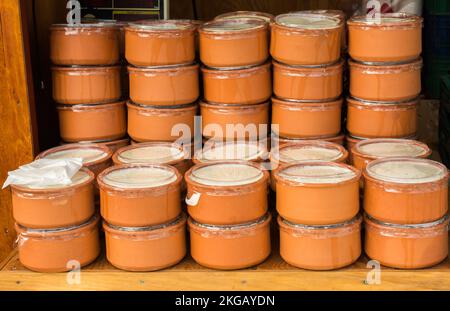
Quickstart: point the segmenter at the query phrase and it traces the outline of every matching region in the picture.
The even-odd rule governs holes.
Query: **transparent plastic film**
[[[139,21],[130,23],[124,30],[129,31],[139,32],[143,36],[148,37],[152,36],[162,38],[176,38],[185,35],[192,35],[196,28],[196,25],[190,21],[184,20],[147,20],[143,21]]]
[[[386,75],[401,74],[407,72],[421,71],[423,64],[422,58],[418,60],[406,63],[392,64],[382,64],[384,65],[379,64],[361,63],[353,61],[349,61],[349,65],[351,70],[356,70],[363,74],[374,75]]]
[[[386,31],[393,30],[408,30],[417,28],[421,28],[423,24],[423,18],[418,16],[404,13],[383,13],[378,16],[374,15],[370,15],[358,16],[353,17],[347,22],[349,27],[354,27],[365,31],[369,31],[375,28]]]
[[[337,75],[342,73],[344,62],[342,59],[339,63],[323,66],[293,66],[285,65],[275,61],[273,61],[274,70],[279,72],[279,74],[289,77],[306,77],[317,78],[333,76]]]
[[[236,79],[251,78],[257,75],[270,73],[271,64],[268,62],[261,65],[254,66],[243,68],[233,68],[227,69],[229,68],[222,69],[216,68],[202,67],[202,72],[205,78],[216,79]]]
[[[150,164],[148,163],[159,164],[176,165],[189,158],[188,150],[185,149],[180,145],[176,143],[164,142],[151,142],[147,143],[141,143],[124,147],[116,151],[116,152],[113,156],[113,162],[116,164]]]
[[[78,77],[83,76],[100,76],[105,75],[109,76],[113,74],[120,74],[120,66],[93,66],[91,67],[52,67],[52,71],[61,74]]]
[[[233,12],[230,12],[219,15],[215,17],[215,20],[231,19],[250,18],[255,18],[263,20],[268,23],[270,23],[274,20],[274,16],[271,14],[263,12],[251,11],[237,11]]]
[[[195,115],[198,108],[198,104],[188,105],[184,105],[184,107],[177,107],[163,108],[160,106],[140,105],[132,102],[128,102],[127,105],[128,109],[135,110],[138,114],[142,116],[161,117],[186,116]]]
[[[336,110],[341,108],[343,102],[342,98],[334,101],[326,101],[322,102],[318,101],[317,102],[309,101],[301,101],[285,100],[276,98],[272,98],[272,104],[277,105],[284,110],[291,111],[312,111],[316,112]]]
[[[244,105],[238,105],[216,104],[211,104],[203,102],[200,105],[202,109],[208,110],[211,114],[226,115],[249,115],[268,112],[269,106],[268,102],[260,104],[250,105],[242,106]],[[232,123],[234,122],[229,122]]]
[[[380,112],[387,111],[385,112],[396,111],[405,111],[410,110],[417,109],[418,104],[417,100],[415,100],[408,102],[386,103],[365,101],[357,99],[352,99],[348,98],[347,101],[348,105],[354,108],[361,110],[380,111]]]
[[[389,157],[403,157],[424,158],[428,158],[431,154],[431,149],[425,144],[419,141],[408,139],[400,139],[370,139],[357,142],[355,146],[352,150],[353,156],[358,156],[368,161],[380,158]]]
[[[131,74],[140,75],[147,78],[151,78],[161,76],[175,77],[178,76],[191,73],[198,73],[199,64],[182,64],[180,65],[165,66],[155,67],[142,67],[128,66],[128,72]]]
[[[238,141],[236,142],[209,142],[205,144],[205,147],[194,154],[194,161],[201,162],[232,160],[256,161],[256,162],[267,159],[268,152],[266,147],[263,143],[253,142]]]
[[[314,36],[319,35],[324,35],[324,33],[337,29],[343,28],[343,20],[338,17],[334,17],[326,14],[322,14],[324,15],[308,13],[297,12],[293,13],[290,13],[278,15],[275,19],[275,25],[278,26],[283,27],[282,30],[286,32],[292,32],[296,34],[305,34]]]
[[[267,23],[261,20],[250,18],[239,18],[235,19],[216,20],[203,24],[199,29],[200,35],[208,38],[214,40],[237,40],[244,39],[255,36],[255,32],[261,31],[266,32],[268,28]]]
[[[76,113],[86,113],[93,112],[104,113],[108,113],[114,110],[121,110],[125,108],[125,101],[121,101],[121,102],[105,104],[88,104],[66,105],[57,105],[57,109],[59,110],[71,112]]]

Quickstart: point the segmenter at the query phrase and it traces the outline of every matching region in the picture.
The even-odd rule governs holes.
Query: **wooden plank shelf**
[[[152,272],[127,272],[116,269],[108,263],[103,253],[94,263],[82,269],[80,283],[71,285],[67,281],[68,273],[38,273],[27,270],[19,263],[17,251],[15,249],[0,267],[0,290],[174,290],[363,290],[367,291],[376,290],[450,290],[450,262],[448,258],[438,265],[429,269],[413,270],[400,270],[382,267],[380,277],[380,284],[369,285],[365,282],[367,275],[371,269],[366,267],[368,258],[361,257],[356,263],[349,267],[333,271],[311,271],[295,268],[284,262],[276,251],[265,262],[253,268],[231,271],[218,271],[205,268],[197,264],[188,256],[184,260],[174,267],[160,271]]]

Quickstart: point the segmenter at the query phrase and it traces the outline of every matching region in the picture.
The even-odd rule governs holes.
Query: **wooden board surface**
[[[18,260],[17,253],[13,252],[0,273],[0,290],[370,290],[450,290],[450,263],[448,259],[442,263],[430,269],[415,270],[399,270],[382,267],[380,277],[381,284],[368,285],[365,281],[371,269],[366,267],[367,259],[362,257],[353,266],[334,271],[311,271],[299,269],[286,264],[276,252],[263,263],[253,268],[233,271],[217,271],[201,267],[188,257],[173,268],[154,272],[141,273],[120,271],[108,263],[103,255],[92,264],[82,269],[80,284],[68,284],[67,280],[71,275],[64,273],[43,274],[29,271],[22,266]]]

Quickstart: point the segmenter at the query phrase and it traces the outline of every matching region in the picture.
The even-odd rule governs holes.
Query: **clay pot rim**
[[[256,11],[237,10],[239,11],[234,11],[221,14],[216,16],[214,19],[215,20],[232,19],[241,18],[243,17],[239,17],[233,18],[236,16],[240,16],[244,15],[246,17],[243,18],[255,18],[263,20],[268,23],[270,23],[274,21],[275,16],[272,14],[264,12]],[[226,17],[231,17],[229,18]],[[268,19],[269,21],[266,20]]]
[[[416,106],[419,102],[421,97],[419,96],[415,97],[411,99],[407,99],[402,101],[372,101],[361,99],[351,96],[347,97],[346,100],[348,105],[355,105],[367,107],[373,106],[389,107],[402,105],[403,106]]]
[[[448,182],[449,172],[446,166],[439,162],[433,160],[420,158],[402,157],[390,157],[386,158],[381,158],[374,160],[367,164],[367,165],[363,172],[364,179],[367,181],[370,181],[377,184],[388,185],[395,187],[411,188],[417,185],[421,187],[421,188],[425,188],[430,185],[437,185],[443,183],[447,184]],[[416,183],[404,183],[396,181],[391,181],[380,179],[376,177],[371,175],[370,171],[369,171],[371,167],[380,163],[386,162],[390,162],[393,161],[401,161],[416,162],[427,163],[436,167],[440,168],[444,173],[441,178],[432,181],[420,182],[420,177]],[[412,180],[415,178],[407,178]]]
[[[313,71],[324,70],[333,71],[342,69],[345,63],[344,59],[340,59],[331,63],[316,65],[291,65],[280,62],[274,59],[272,59],[272,63],[274,67],[278,67],[278,68],[286,70],[299,71]]]
[[[122,101],[103,103],[85,104],[75,104],[71,105],[65,104],[57,104],[56,106],[57,110],[72,110],[76,109],[85,110],[91,110],[110,109],[117,108],[123,106],[125,106],[126,100],[122,100]]]
[[[100,22],[87,23],[75,24],[52,24],[49,28],[50,31],[62,31],[62,30],[66,31],[67,29],[76,30],[89,30],[91,29],[95,31],[103,30],[108,31],[113,30],[117,30],[124,26],[118,25],[117,21],[111,20],[111,22],[104,22],[106,21]]]
[[[318,9],[316,10],[310,10],[294,11],[288,12],[291,13],[298,13],[313,14],[330,16],[342,19],[343,22],[345,22],[346,16],[344,12],[345,11],[334,9]]]
[[[299,12],[286,13],[278,15],[275,18],[274,25],[285,30],[289,30],[293,32],[311,33],[320,32],[327,32],[336,30],[342,28],[345,22],[339,17],[335,17],[328,15],[323,14],[323,15],[315,13],[306,13],[301,11],[297,11]],[[326,28],[303,28],[298,26],[292,25],[286,25],[279,22],[280,19],[289,16],[298,16],[309,17],[317,19],[327,19],[336,20],[337,24],[334,26]]]
[[[77,143],[79,144],[106,144],[110,143],[112,144],[124,142],[129,142],[130,140],[129,136],[124,138],[112,140],[106,140],[88,141],[81,141]],[[66,142],[61,140],[59,144],[64,145],[71,144],[70,142]]]
[[[244,231],[251,230],[255,230],[261,227],[263,227],[269,224],[272,218],[271,214],[268,212],[258,219],[253,221],[238,224],[216,225],[206,224],[200,223],[196,221],[190,216],[187,221],[189,229],[194,229],[204,231],[213,230],[217,232],[220,231],[223,233],[231,233]]]
[[[195,62],[191,62],[189,63],[185,63],[170,65],[154,66],[148,67],[150,66],[135,66],[130,64],[127,66],[128,72],[158,72],[179,71],[190,70],[199,68],[199,64]]]
[[[83,71],[87,71],[91,72],[96,71],[113,71],[120,70],[122,66],[118,65],[100,65],[86,66],[74,65],[71,65],[67,66],[52,66],[51,69],[53,71],[57,71],[55,72],[62,71],[78,71],[76,72]]]
[[[347,141],[349,140],[356,143],[362,140],[375,139],[376,138],[368,138],[366,137],[355,136],[348,134],[344,136]],[[414,135],[409,135],[405,137],[395,138],[396,139],[415,140],[417,140],[417,134],[412,134]],[[392,139],[390,138],[377,138],[376,139]]]
[[[361,178],[362,172],[358,169],[350,165],[343,163],[339,163],[323,161],[309,161],[307,162],[298,162],[292,163],[285,165],[281,168],[274,171],[273,176],[277,183],[295,186],[307,187],[312,188],[326,188],[353,183],[358,181]],[[313,165],[318,166],[336,166],[348,169],[355,173],[355,176],[343,181],[326,183],[319,183],[299,182],[288,180],[283,179],[285,178],[278,176],[282,171],[290,168],[296,166],[305,166],[309,166]]]
[[[215,19],[211,21],[205,23],[198,28],[198,32],[201,34],[212,35],[235,35],[251,33],[257,31],[263,30],[264,31],[268,29],[268,23],[260,19],[250,18],[237,18],[235,19]],[[225,24],[231,24],[242,23],[247,22],[254,25],[250,28],[229,30],[215,31],[206,29],[212,25]]]
[[[264,160],[265,155],[269,153],[266,147],[262,142],[258,141],[225,141],[224,143],[218,142],[214,146],[219,146],[222,148],[226,148],[225,146],[231,145],[244,144],[248,145],[250,144],[257,145],[258,153],[257,151],[256,157],[252,157],[248,159],[244,160],[238,160],[241,161],[260,162]],[[208,163],[220,161],[228,161],[223,159],[215,160],[202,160],[199,156],[205,154],[203,153],[210,150],[214,148],[204,146],[199,150],[197,150],[194,154],[192,158],[193,164]]]
[[[68,236],[66,235],[74,236],[83,232],[96,228],[100,218],[98,214],[96,214],[87,221],[81,224],[67,227],[55,228],[40,229],[28,228],[21,225],[15,222],[15,228],[18,234],[23,237],[34,237],[46,239],[47,238],[54,238],[60,236]]]
[[[363,218],[361,214],[358,214],[351,219],[340,223],[333,224],[317,225],[310,225],[300,224],[294,223],[285,219],[280,216],[277,217],[277,221],[280,226],[287,229],[296,230],[311,230],[313,231],[342,229],[355,226],[355,227],[361,225]]]
[[[139,149],[144,147],[163,146],[171,147],[176,148],[182,152],[183,156],[179,159],[174,159],[170,161],[160,164],[171,165],[169,166],[175,165],[184,161],[189,158],[188,153],[183,146],[180,145],[175,142],[145,142],[143,143],[138,143],[131,145],[125,146],[120,148],[113,154],[112,158],[114,165],[129,164],[151,164],[148,162],[132,162],[128,163],[120,161],[119,157],[123,152],[135,149]]]
[[[148,105],[140,104],[133,102],[130,100],[127,101],[127,106],[128,108],[132,108],[140,110],[152,110],[173,111],[184,111],[195,110],[199,107],[197,101],[194,102],[189,104],[173,105],[165,106],[164,104],[163,106],[159,105]]]
[[[37,194],[50,194],[55,193],[61,194],[59,193],[75,190],[85,186],[89,184],[93,184],[95,180],[95,176],[93,172],[86,167],[82,167],[79,171],[83,172],[88,174],[89,178],[87,180],[77,184],[58,187],[47,188],[41,189],[43,188],[29,188],[25,186],[12,184],[11,187],[12,190],[22,192]]]
[[[258,64],[245,66],[231,67],[211,67],[204,65],[202,65],[200,69],[201,69],[202,73],[213,74],[232,74],[247,73],[259,71],[265,69],[269,69],[271,65],[271,64],[270,60],[268,60]]]
[[[182,180],[182,176],[177,169],[172,166],[164,164],[119,164],[107,168],[100,173],[97,178],[97,182],[100,190],[112,191],[122,193],[151,192],[155,192],[165,190],[167,191],[174,187],[180,186]],[[131,168],[157,168],[162,169],[169,170],[174,173],[176,177],[177,177],[175,181],[159,186],[146,187],[128,188],[123,188],[107,184],[103,180],[105,176],[114,171],[118,170],[127,169]]]
[[[327,105],[331,106],[344,104],[343,103],[344,99],[340,96],[332,99],[324,100],[300,100],[286,99],[275,96],[272,96],[271,100],[273,105],[274,104],[287,105],[294,106],[299,104],[306,105],[312,105],[310,106],[319,105]]]
[[[423,65],[423,61],[422,57],[414,59],[400,62],[363,62],[350,59],[348,62],[350,68],[355,68],[361,70],[367,70],[380,71],[381,74],[383,71],[396,70],[403,71],[401,72],[407,71],[418,70],[422,69]]]
[[[125,27],[125,31],[143,32],[160,34],[163,33],[170,33],[191,32],[195,31],[198,26],[194,25],[194,23],[183,20],[170,19],[168,20],[144,20],[132,22]],[[154,26],[160,24],[160,25],[167,24],[173,24],[182,26],[186,27],[175,29],[155,29]]]
[[[397,224],[384,222],[376,219],[366,213],[364,215],[364,224],[375,227],[379,229],[407,229],[412,229],[410,230],[419,229],[438,229],[443,226],[447,227],[447,231],[449,230],[448,225],[449,227],[449,216],[448,214],[437,220],[432,222],[417,224]]]
[[[326,149],[338,150],[342,153],[337,159],[331,162],[345,162],[347,159],[349,154],[347,150],[341,145],[332,142],[321,140],[314,140],[310,139],[312,140],[308,140],[296,142],[290,142],[278,147],[278,150],[273,152],[271,151],[269,155],[271,161],[277,162],[281,165],[283,165],[298,162],[315,162],[319,160],[307,161],[309,160],[300,160],[289,162],[281,161],[279,157],[281,150],[294,147],[305,146],[322,147]]]
[[[112,155],[112,150],[108,147],[104,145],[92,143],[72,143],[61,146],[58,146],[47,150],[42,152],[36,156],[36,159],[40,159],[44,158],[48,155],[57,152],[74,149],[99,149],[107,155],[101,158],[94,161],[86,162],[82,163],[84,167],[88,166],[92,166],[98,164],[103,163],[111,159]]]
[[[148,226],[140,227],[129,227],[117,226],[110,224],[103,219],[102,226],[106,232],[121,235],[145,235],[149,233],[154,234],[160,232],[166,231],[172,229],[178,229],[184,226],[187,220],[187,217],[183,211],[177,218],[166,223]]]
[[[199,188],[213,190],[222,189],[226,190],[227,189],[241,189],[252,188],[257,186],[268,182],[269,176],[268,172],[262,168],[261,164],[249,161],[244,161],[234,160],[236,161],[228,160],[222,161],[215,161],[205,162],[199,163],[193,166],[185,173],[184,178],[187,184]],[[261,178],[256,181],[249,183],[241,185],[223,185],[219,186],[215,185],[208,185],[199,183],[191,179],[190,176],[193,171],[207,166],[217,165],[221,165],[224,164],[237,164],[251,166],[260,170],[262,174],[263,174]]]
[[[392,18],[405,19],[404,21],[396,22],[390,22],[379,24],[367,22],[367,15],[360,15],[352,17],[346,22],[349,27],[353,26],[370,27],[380,28],[387,27],[391,27],[395,28],[398,27],[411,26],[415,26],[418,24],[422,25],[423,21],[422,17],[415,15],[406,13],[397,13],[381,13],[380,16],[382,18]]]
[[[221,104],[217,103],[209,102],[202,100],[199,105],[202,107],[216,109],[220,109],[241,110],[249,110],[261,108],[265,108],[269,106],[270,101],[266,101],[261,103],[253,104]]]
[[[392,138],[375,138],[373,139],[364,139],[357,142],[353,147],[351,151],[353,156],[357,156],[363,158],[367,160],[373,160],[387,157],[383,156],[379,156],[367,154],[360,150],[360,147],[367,144],[373,144],[386,142],[387,143],[391,142],[392,143],[396,142],[411,145],[415,145],[421,147],[425,152],[422,154],[412,158],[427,158],[431,155],[432,151],[426,144],[419,141],[410,139]]]
[[[288,143],[295,143],[310,140],[316,140],[327,141],[330,139],[343,140],[345,139],[347,135],[344,133],[340,133],[339,135],[331,136],[328,135],[324,136],[317,137],[299,138],[292,138],[280,136],[278,135],[274,136],[274,139],[280,141],[280,140],[289,141]]]

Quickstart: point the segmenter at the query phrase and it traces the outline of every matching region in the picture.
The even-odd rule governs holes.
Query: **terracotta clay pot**
[[[73,105],[78,104],[94,104],[118,101],[121,97],[120,76],[120,66],[112,66],[110,67],[52,67],[53,85],[53,98],[57,103]]]
[[[281,137],[274,135],[272,138],[275,143],[275,147],[277,145],[280,147],[286,144],[291,144],[306,142],[304,141],[317,140],[326,141],[334,143],[341,145],[344,145],[345,135],[343,134],[338,134],[340,135],[330,137],[320,138],[289,138]]]
[[[349,53],[352,58],[359,61],[368,62],[395,62],[406,61],[418,58],[422,50],[422,18],[418,16],[410,15],[403,13],[393,13],[389,14],[381,14],[379,18],[371,15],[357,16],[352,18],[347,22],[349,33]]]
[[[113,65],[119,62],[119,27],[111,23],[94,23],[92,24],[70,25],[63,24],[59,25],[52,25],[50,28],[50,57],[53,64],[60,65]]]
[[[312,138],[319,139],[336,136],[341,132],[341,113],[343,100],[339,99],[325,102],[315,102],[289,101],[276,98],[272,98],[272,124],[279,124],[279,135],[286,138]]]
[[[222,20],[237,19],[246,18],[255,19],[259,19],[265,21],[266,23],[270,23],[274,21],[274,16],[271,14],[263,12],[251,11],[235,11],[233,12],[229,12],[222,14],[219,15],[214,18],[216,20]]]
[[[368,164],[364,173],[365,186],[364,201],[364,209],[371,216],[383,222],[402,224],[414,224],[430,222],[434,221],[444,216],[448,210],[448,172],[445,166],[437,162],[425,159],[403,158],[386,158],[372,161]]]
[[[194,164],[204,163],[216,161],[242,161],[261,162],[267,159],[268,153],[266,145],[262,143],[253,141],[220,142],[210,142],[208,141],[203,148],[195,153],[193,159]]]
[[[331,100],[340,96],[342,92],[342,86],[343,60],[332,65],[318,66],[290,66],[273,61],[274,73],[274,94],[280,98],[295,100]]]
[[[339,18],[326,15],[322,15],[303,13],[298,12],[279,15],[275,18],[275,22],[272,26],[270,51],[273,58],[282,63],[292,65],[317,65],[330,64],[339,60],[341,51],[341,38],[343,30],[343,21]]]
[[[270,62],[259,66],[251,67],[219,69],[202,67],[204,90],[204,99],[209,102],[224,104],[235,104],[239,105],[248,104],[257,104],[268,100],[272,94],[272,88]]]
[[[200,104],[202,120],[202,132],[204,137],[219,139],[225,138],[231,140],[243,140],[249,138],[255,139],[258,137],[266,137],[269,126],[269,102],[251,105],[225,105],[202,102]]]
[[[65,272],[85,266],[94,261],[100,253],[100,246],[98,232],[98,216],[94,216],[87,222],[81,225],[64,228],[54,229],[30,229],[15,223],[15,228],[18,235],[18,241],[19,259],[22,265],[31,270],[39,272]]]
[[[125,102],[117,102],[117,103],[94,105],[61,105],[57,106],[60,126],[60,134],[62,139],[67,142],[91,141],[106,140],[113,140],[125,136],[127,132],[126,127],[126,111]]]
[[[83,167],[87,168],[94,173],[95,177],[105,169],[109,167],[111,164],[112,151],[107,147],[103,145],[97,144],[75,143],[73,144],[68,144],[52,148],[40,153],[36,158],[37,159],[45,158],[46,159],[55,159],[78,158],[83,158]]]
[[[426,144],[410,139],[366,139],[358,142],[351,150],[353,156],[352,161],[352,165],[361,170],[364,170],[367,164],[374,160],[382,158],[397,157],[424,158],[428,158],[431,154],[431,150]]]
[[[365,218],[365,251],[368,257],[378,261],[385,266],[404,269],[416,269],[434,266],[444,260],[448,255],[448,230],[449,222],[448,215],[437,221],[429,223],[414,225],[403,225],[384,223],[367,216]]]
[[[197,164],[188,171],[185,175],[185,180],[187,184],[187,193],[186,200],[189,215],[195,220],[201,223],[216,225],[226,225],[243,223],[253,221],[263,216],[267,211],[267,190],[269,173],[256,164],[249,162],[229,161],[231,162],[222,161]]]
[[[214,269],[227,270],[240,269],[250,267],[258,264],[264,261],[270,254],[271,249],[270,238],[270,222],[271,218],[270,214],[267,214],[260,219],[254,222],[237,225],[219,226],[200,224],[189,218],[188,223],[190,233],[191,249],[191,254],[194,260],[201,265]]]
[[[80,224],[85,222],[93,216],[95,211],[94,204],[94,174],[86,169],[81,169],[72,178],[72,183],[68,185],[54,186],[29,186],[11,185],[12,200],[13,206],[13,216],[16,222],[21,225],[30,228],[55,228],[66,227]]]
[[[409,63],[405,63],[388,65],[378,65],[359,63],[353,61],[349,61],[350,73],[350,93],[353,97],[371,101],[400,101],[415,98],[421,93],[421,76],[422,60],[420,59]]]
[[[276,204],[278,213],[286,220],[299,224],[314,225],[335,224],[344,222],[354,217],[359,211],[359,180],[361,175],[360,171],[346,164],[329,162],[304,162],[287,165],[282,167],[273,173],[276,183],[277,200]]]
[[[203,64],[209,67],[238,67],[255,65],[260,64],[266,61],[269,55],[268,50],[268,24],[264,21],[252,18],[239,18],[241,19],[215,20],[204,24],[199,28],[200,42],[200,58]]]
[[[128,112],[128,134],[133,140],[138,142],[157,141],[174,141],[181,138],[191,139],[194,135],[194,121],[198,108],[197,104],[167,107],[139,105],[131,102],[127,102]]]
[[[147,143],[137,143],[120,149],[114,154],[112,159],[115,165],[128,164],[138,164],[142,165],[147,164],[159,164],[170,165],[177,169],[181,176],[184,176],[185,172],[192,166],[192,162],[190,158],[188,150],[187,150],[177,143],[165,142],[149,142]]]
[[[362,138],[398,138],[410,136],[415,134],[417,129],[417,120],[418,98],[411,101],[395,103],[375,102],[366,101],[349,98],[347,100],[347,130],[351,136]]]
[[[146,227],[119,227],[103,223],[103,228],[105,232],[106,250],[106,255],[109,262],[116,267],[123,270],[132,271],[153,271],[163,269],[174,265],[181,261],[186,255],[186,240],[185,231],[186,217],[182,215],[174,221],[161,225]]]
[[[197,63],[188,65],[156,67],[137,67],[129,66],[128,69],[130,80],[130,99],[136,103],[146,105],[155,105],[159,106],[189,104],[195,102],[199,96],[198,67]]]
[[[280,229],[280,255],[287,263],[300,268],[314,270],[329,270],[338,269],[352,264],[361,256],[361,216],[357,216],[349,221],[333,225],[318,225],[314,226],[297,224],[287,221],[278,216],[278,222]]]
[[[158,66],[193,63],[195,56],[195,34],[196,26],[192,23],[187,21],[167,20],[157,20],[153,21],[146,21],[131,23],[125,28],[126,50],[125,52],[127,61],[134,66]]]
[[[147,165],[131,164],[110,167],[101,173],[97,178],[100,190],[100,197],[101,215],[106,222],[112,225],[126,227],[143,227],[161,224],[169,222],[178,217],[181,212],[180,198],[181,196],[181,183],[182,177],[176,169],[167,165],[145,164]]]

